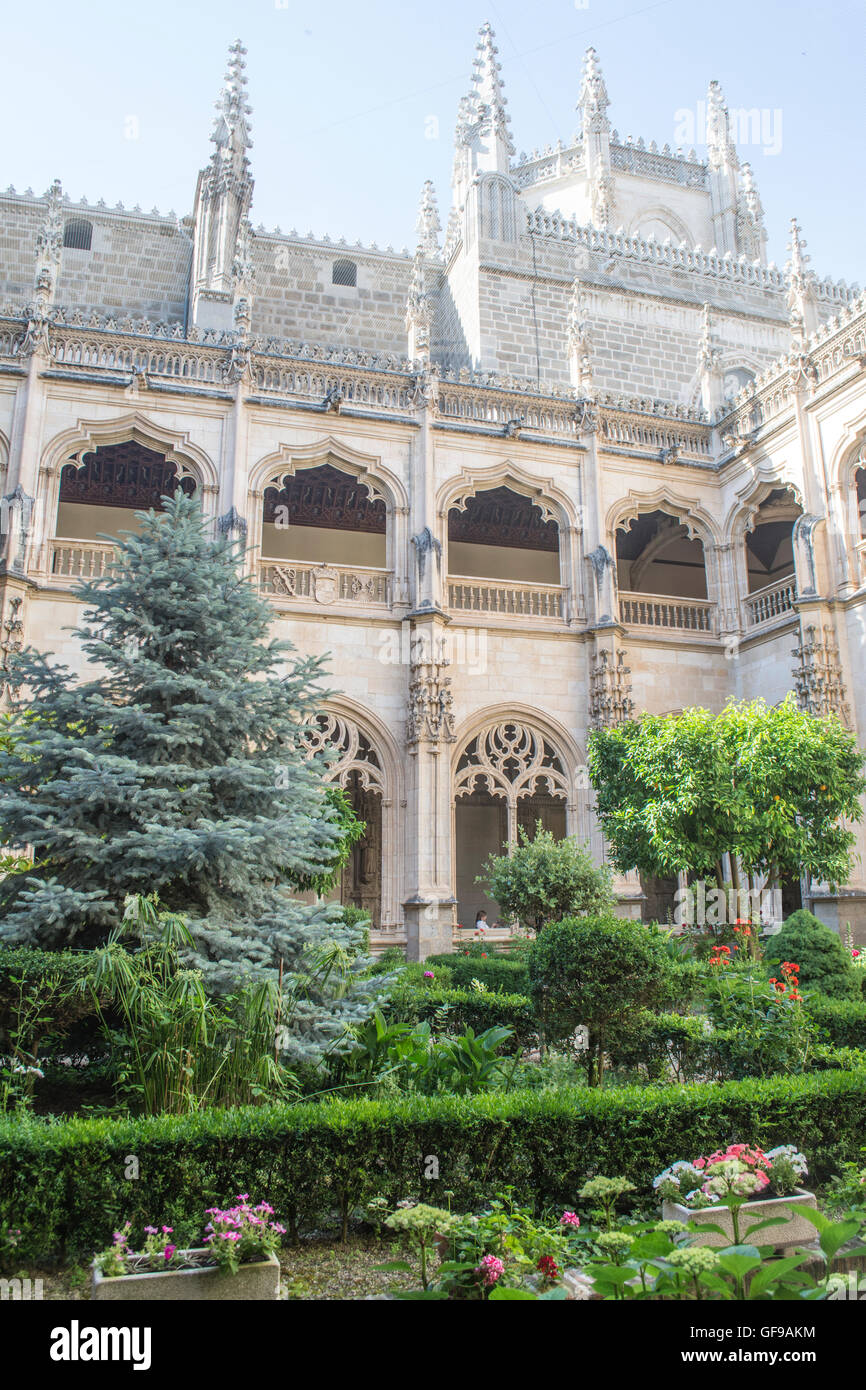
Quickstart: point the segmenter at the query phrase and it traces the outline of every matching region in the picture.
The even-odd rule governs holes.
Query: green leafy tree
[[[16,675],[39,717],[31,722],[22,704],[14,741],[0,748],[0,829],[4,842],[35,849],[36,869],[0,882],[0,942],[50,948],[101,945],[119,927],[127,895],[157,893],[165,911],[183,915],[193,943],[186,952],[210,989],[228,993],[253,980],[285,982],[305,973],[307,952],[332,941],[344,952],[358,949],[362,933],[347,926],[338,906],[299,902],[296,890],[329,882],[346,853],[347,812],[326,789],[324,761],[307,756],[303,737],[322,699],[320,661],[296,656],[290,644],[270,639],[271,608],[241,572],[240,549],[226,537],[212,538],[197,501],[178,493],[161,512],[139,513],[140,533],[125,535],[107,576],[79,588],[85,609],[78,635],[91,667],[84,682],[30,648],[19,656]],[[343,1037],[346,1024],[366,1016],[367,1003],[344,984],[311,992],[294,1014],[291,1047],[305,1056]]]
[[[506,917],[536,931],[567,916],[599,912],[613,905],[610,870],[605,866],[595,866],[588,849],[569,838],[558,840],[538,822],[533,839],[521,827],[518,842],[509,855],[490,856],[477,881],[488,884],[491,895]]]
[[[648,926],[609,913],[563,920],[544,928],[527,954],[531,1000],[547,1043],[567,1040],[580,1025],[589,1029],[589,1084],[602,1085],[605,1051],[615,1037],[617,1027],[626,1023],[636,1010],[659,1002],[669,987],[670,959],[663,934]]]
[[[782,961],[791,961],[800,966],[799,982],[803,989],[815,991],[834,998],[856,1000],[862,998],[859,974],[852,966],[850,956],[838,934],[808,911],[801,909],[791,914],[784,922],[780,931],[771,937],[766,945],[765,956],[769,968],[774,971]]]
[[[844,822],[862,818],[860,798],[866,788],[862,773],[864,754],[835,717],[821,719],[798,710],[791,696],[772,709],[762,700],[730,704],[717,716],[704,709],[690,709],[677,716],[647,716],[591,735],[588,756],[590,778],[597,795],[598,816],[617,868],[664,876],[684,871],[723,883],[722,859],[731,854],[736,888],[740,888],[739,869],[777,884],[783,875],[805,872],[834,884],[845,882],[851,871],[851,850],[856,838]]]

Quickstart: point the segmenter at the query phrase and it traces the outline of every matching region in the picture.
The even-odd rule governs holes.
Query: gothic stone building
[[[369,826],[342,881],[343,898],[371,909],[376,944],[405,942],[414,957],[444,948],[487,900],[474,880],[487,854],[535,823],[588,840],[603,855],[584,764],[588,731],[640,711],[659,713],[762,695],[772,704],[791,690],[809,711],[833,711],[862,736],[866,728],[866,296],[814,273],[795,222],[785,272],[767,262],[762,208],[749,165],[740,163],[722,93],[714,82],[707,98],[707,158],[617,135],[596,53],[588,51],[579,95],[580,133],[568,143],[516,158],[491,28],[484,25],[456,129],[450,213],[442,235],[433,185],[423,185],[414,253],[254,228],[244,48],[232,47],[208,164],[199,175],[189,216],[70,202],[57,182],[46,194],[0,194],[0,465],[4,473],[4,556],[0,580],[2,663],[26,639],[80,671],[83,659],[69,631],[81,614],[74,581],[103,571],[114,535],[176,485],[197,490],[213,526],[246,537],[249,570],[273,607],[274,632],[306,653],[330,653],[331,683],[342,692],[323,708],[318,737],[339,750],[333,770]],[[828,922],[866,934],[866,840],[861,832],[855,875],[839,894],[820,882],[788,885]],[[672,883],[617,879],[622,912],[664,915]]]

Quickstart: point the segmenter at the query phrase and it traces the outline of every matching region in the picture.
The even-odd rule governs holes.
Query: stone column
[[[445,643],[446,614],[416,611],[410,614],[411,642],[409,677],[409,710],[406,735],[408,754],[408,792],[406,818],[407,874],[410,890],[403,904],[409,959],[417,960],[452,949],[456,901],[454,896],[451,844],[451,749],[454,742],[454,722]]]

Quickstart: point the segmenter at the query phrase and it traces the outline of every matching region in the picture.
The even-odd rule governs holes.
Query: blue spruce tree
[[[192,960],[213,992],[230,992],[249,982],[281,976],[288,989],[307,974],[311,948],[328,945],[338,959],[356,958],[363,938],[334,905],[303,903],[292,890],[326,881],[346,850],[345,815],[325,783],[323,762],[308,758],[302,737],[323,698],[320,660],[298,657],[289,643],[269,639],[271,608],[242,574],[238,544],[210,535],[197,501],[179,491],[162,512],[139,513],[140,532],[124,536],[108,575],[78,588],[86,607],[77,634],[92,666],[91,679],[77,682],[69,670],[28,647],[18,658],[16,676],[24,693],[15,735],[0,751],[0,825],[7,844],[33,849],[34,870],[0,882],[0,943],[51,948],[100,945],[120,922],[127,893],[157,894],[163,907],[184,915],[196,944]],[[320,980],[295,1000],[292,1053],[311,1057],[369,1011],[365,988],[332,987]]]

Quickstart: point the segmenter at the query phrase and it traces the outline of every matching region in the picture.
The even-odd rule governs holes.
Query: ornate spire
[[[431,258],[438,258],[440,253],[439,246],[439,233],[441,228],[435,191],[432,181],[427,180],[422,187],[416,229],[418,237],[417,248],[422,254]]]
[[[19,342],[19,355],[28,357],[38,350],[48,348],[48,332],[51,309],[55,297],[62,253],[63,233],[63,195],[60,180],[55,180],[48,191],[46,214],[35,239],[35,268],[32,304],[29,309],[27,326]]]
[[[219,151],[229,146],[239,150],[249,149],[252,145],[247,117],[252,111],[247,99],[247,82],[245,58],[247,52],[239,39],[231,46],[222,91],[216,105],[217,114],[211,139]]]
[[[222,91],[216,105],[216,115],[211,140],[215,147],[207,173],[207,177],[212,197],[226,190],[241,196],[246,212],[251,200],[253,185],[247,152],[252,146],[248,117],[251,111],[247,98],[247,82],[245,60],[246,51],[239,39],[231,46]]]
[[[610,129],[606,113],[610,103],[605,83],[594,47],[590,47],[585,54],[578,108],[582,115],[584,135],[590,130]]]
[[[481,134],[494,134],[502,141],[510,156],[515,153],[511,135],[506,100],[503,94],[504,84],[500,77],[501,65],[497,60],[498,50],[495,44],[495,35],[489,23],[485,23],[479,31],[473,68],[472,90],[467,100],[470,107],[472,124],[480,127]]]
[[[590,195],[593,224],[602,228],[610,226],[614,222],[615,190],[610,161],[610,124],[607,114],[609,102],[607,91],[594,48],[589,48],[586,53],[578,109],[581,113],[584,156]]]
[[[810,266],[811,257],[806,253],[806,242],[796,219],[792,218],[789,244],[790,258],[787,263],[789,320],[794,343],[801,343],[818,325],[817,307],[814,288],[815,278]]]
[[[764,264],[767,235],[764,224],[764,212],[754,179],[753,172],[750,164],[744,163],[741,170],[737,225],[738,243],[742,253],[752,260],[759,260]]]
[[[729,115],[720,84],[716,81],[712,81],[709,86],[707,98],[707,143],[710,168],[717,168],[725,163],[735,169],[739,164],[735,146],[731,137]]]

